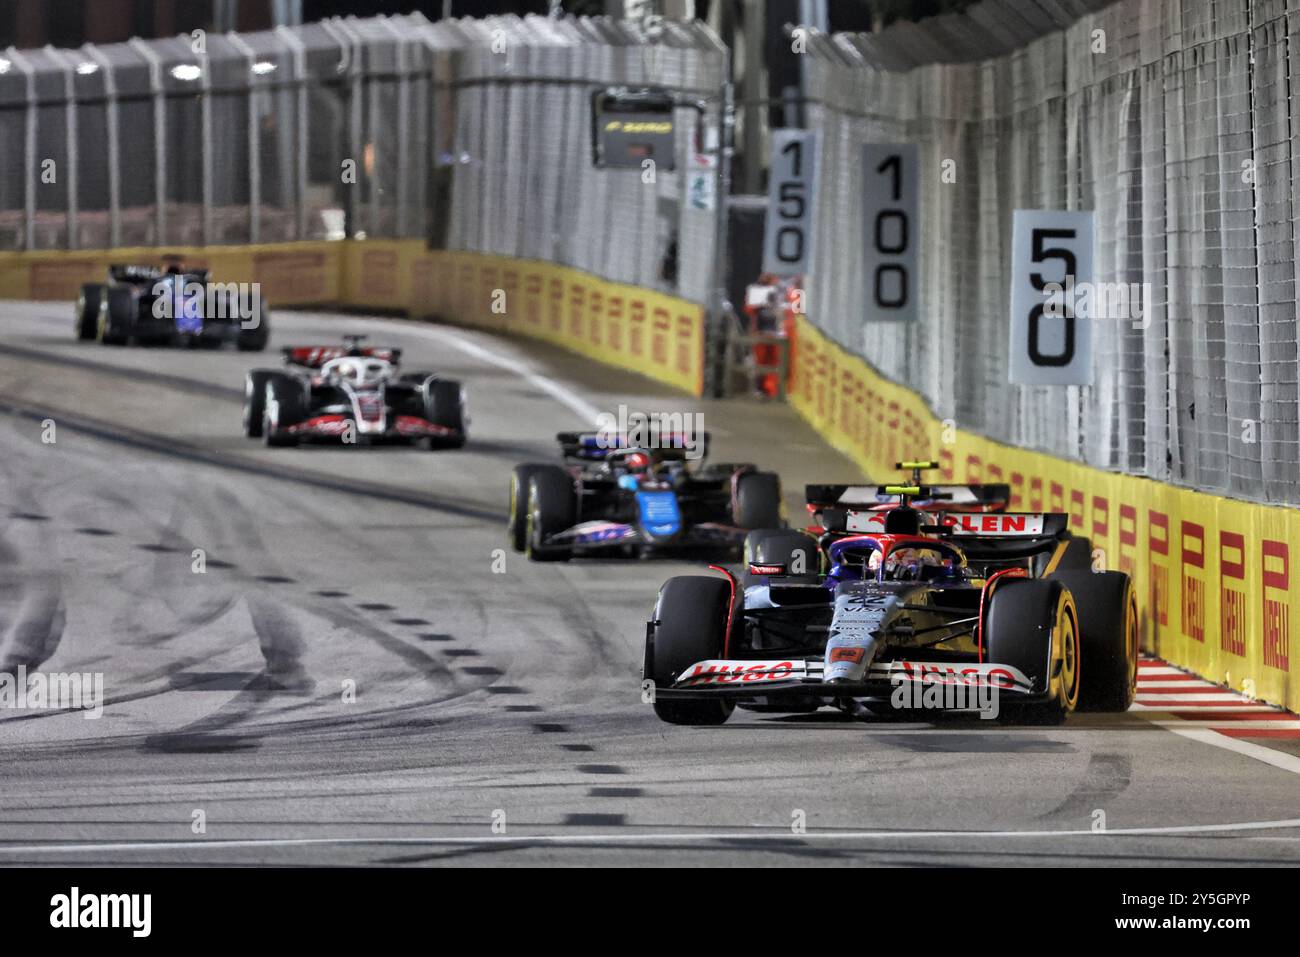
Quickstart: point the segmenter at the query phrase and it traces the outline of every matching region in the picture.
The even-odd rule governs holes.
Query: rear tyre
[[[652,645],[647,650],[648,677],[658,687],[670,687],[685,669],[700,661],[721,657],[724,653],[731,594],[730,584],[722,579],[703,576],[677,576],[669,579],[661,588],[655,609]],[[653,707],[658,717],[668,723],[684,725],[721,725],[731,716],[735,706],[733,700],[717,697],[702,697],[697,700],[662,700],[657,695]]]
[[[263,432],[267,445],[271,447],[291,447],[299,444],[299,438],[287,431],[289,427],[303,421],[307,415],[306,403],[301,384],[292,378],[282,374],[271,374],[266,384],[263,414]]]
[[[105,293],[100,302],[97,333],[100,343],[107,345],[125,345],[129,342],[137,301],[129,287],[110,286],[105,288]]]
[[[769,472],[750,472],[742,475],[737,485],[736,500],[736,519],[740,527],[750,529],[776,529],[784,526],[781,490],[779,476]]]
[[[530,502],[525,536],[526,540],[525,550],[528,558],[534,561],[568,561],[572,556],[572,546],[549,544],[548,540],[553,536],[570,528],[576,523],[577,504],[573,478],[558,466],[540,467],[530,480],[528,496]]]
[[[1055,566],[1056,571],[1091,571],[1093,563],[1092,545],[1089,538],[1071,535],[1064,540],[1065,548]],[[1054,556],[1054,552],[1050,550],[1031,560],[1031,574],[1035,577],[1048,577],[1047,568]]]
[[[260,352],[265,350],[269,342],[270,336],[270,313],[264,304],[259,304],[257,310],[252,318],[256,320],[256,324],[248,328],[244,328],[240,319],[234,319],[240,325],[235,340],[236,350],[247,352]]]
[[[431,449],[462,448],[467,437],[467,421],[464,392],[458,381],[445,379],[434,379],[427,382],[425,389],[425,416],[431,423],[454,431],[453,436],[430,439]]]
[[[769,576],[750,575],[749,568],[750,564],[781,564],[788,575],[817,574],[820,567],[816,542],[808,535],[795,530],[766,528],[752,530],[746,534],[743,550],[743,578],[745,586],[760,584]]]
[[[1053,574],[1050,579],[1061,582],[1071,593],[1078,611],[1081,637],[1081,673],[1080,710],[1103,712],[1125,712],[1135,701],[1138,664],[1139,621],[1135,591],[1128,575],[1121,572],[1066,571]]]
[[[100,306],[104,288],[103,284],[84,284],[81,289],[76,306],[75,334],[78,340],[87,341],[95,339],[97,335]]]
[[[531,505],[531,480],[538,471],[552,467],[547,465],[533,464],[525,464],[514,467],[510,482],[510,504],[507,534],[510,545],[517,552],[525,552],[527,545],[527,532],[528,516]]]
[[[1056,694],[1048,701],[1022,705],[1008,700],[1009,694],[1000,695],[1000,718],[1011,723],[1042,724],[1059,724],[1077,707],[1080,691],[1080,643],[1077,612],[1070,592],[1057,581],[1014,579],[998,584],[989,602],[984,621],[984,637],[988,661],[1014,666],[1028,677],[1035,687],[1051,688],[1055,680]]]

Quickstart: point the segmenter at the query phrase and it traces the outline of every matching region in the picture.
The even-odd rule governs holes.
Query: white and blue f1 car
[[[721,724],[739,707],[762,711],[809,712],[828,704],[856,714],[889,712],[901,687],[911,708],[929,692],[924,707],[972,710],[947,691],[990,691],[998,697],[1002,716],[1034,723],[1055,723],[1076,709],[1125,711],[1135,699],[1139,618],[1132,583],[1126,573],[1092,570],[1089,540],[1070,535],[1067,515],[996,513],[986,515],[922,513],[905,498],[887,513],[879,531],[845,532],[843,511],[824,513],[828,524],[819,539],[795,530],[756,530],[746,540],[746,567],[741,577],[679,576],[665,582],[647,630],[644,677],[654,685],[654,710],[663,721],[682,724]],[[912,487],[902,490],[925,499],[929,489]]]

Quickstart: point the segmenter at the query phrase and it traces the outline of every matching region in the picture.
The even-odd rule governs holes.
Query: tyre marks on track
[[[0,594],[0,673],[15,674],[21,668],[34,670],[55,654],[62,640],[66,624],[63,571],[57,560],[58,551],[52,519],[42,509],[34,490],[38,486],[14,474],[19,462],[29,454],[18,442],[10,453],[0,458],[4,484],[14,497],[9,513],[10,525],[0,531],[0,583],[7,587]],[[4,592],[14,592],[8,603],[13,611],[5,613]]]
[[[80,414],[51,407],[35,407],[12,396],[0,395],[0,412],[35,422],[54,419],[60,428],[86,435],[139,452],[151,453],[178,461],[264,478],[395,504],[410,505],[471,520],[496,522],[505,520],[504,511],[490,511],[473,504],[382,484],[363,481],[311,470],[280,462],[265,462],[211,449],[195,444],[102,421]]]

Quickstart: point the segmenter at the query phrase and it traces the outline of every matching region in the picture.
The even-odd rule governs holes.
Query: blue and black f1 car
[[[175,256],[166,267],[131,265],[110,265],[105,283],[83,284],[76,307],[75,332],[80,340],[97,340],[105,345],[152,344],[172,344],[198,346],[232,343],[241,351],[263,351],[270,337],[269,312],[256,284],[211,282],[207,270],[185,268]]]
[[[794,530],[755,530],[747,539],[743,575],[672,577],[663,587],[647,632],[644,674],[654,685],[656,714],[672,724],[720,724],[738,707],[761,711],[810,712],[828,704],[853,713],[925,708],[978,710],[1001,697],[1000,717],[1053,724],[1075,710],[1124,711],[1133,703],[1136,687],[1139,621],[1132,581],[1121,571],[1093,571],[1089,540],[1069,534],[1066,514],[920,512],[909,500],[935,498],[935,489],[908,487],[879,530],[846,531],[844,510],[827,510],[819,539]]]
[[[726,551],[734,554],[742,546],[747,530],[784,525],[780,477],[750,464],[703,464],[709,441],[706,433],[698,445],[663,436],[656,449],[629,447],[626,437],[607,432],[565,432],[558,435],[564,464],[526,464],[515,467],[511,481],[508,537],[514,549],[540,561],[565,561],[577,554],[642,555],[651,552]],[[699,453],[698,463],[692,463],[686,450],[693,446]]]

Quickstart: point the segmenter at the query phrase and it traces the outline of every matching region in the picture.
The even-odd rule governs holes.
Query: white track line
[[[99,851],[147,851],[309,846],[358,846],[375,845],[422,846],[542,843],[549,844],[635,842],[664,842],[694,844],[712,840],[770,841],[779,839],[853,841],[983,838],[1045,838],[1186,835],[1300,829],[1300,818],[1255,822],[1154,827],[1112,828],[1101,831],[1082,829],[1006,831],[808,831],[798,835],[788,829],[763,829],[657,833],[651,832],[584,834],[493,835],[433,837],[206,839],[183,841],[0,845],[0,853],[83,853]]]
[[[1283,717],[1287,712],[1254,701],[1198,678],[1185,678],[1181,680],[1161,680],[1162,676],[1178,670],[1162,665],[1143,664],[1138,675],[1137,701],[1133,709],[1144,720],[1179,736],[1250,758],[1294,774],[1300,774],[1300,757],[1219,732],[1228,729],[1250,730],[1259,729],[1300,729],[1300,718],[1293,720]],[[1233,710],[1254,713],[1271,713],[1278,716],[1271,719],[1215,720],[1215,712]],[[1165,717],[1171,712],[1193,713],[1197,717],[1182,719]],[[1189,689],[1190,693],[1171,693],[1165,689]],[[1180,704],[1180,700],[1198,701],[1196,705]],[[1221,703],[1237,706],[1233,708],[1217,707]]]
[[[1295,755],[1261,746],[1245,740],[1221,734],[1217,731],[1209,728],[1196,727],[1193,722],[1152,722],[1178,735],[1251,758],[1294,774],[1300,774],[1300,756]]]
[[[1156,704],[1147,704],[1139,702],[1133,705],[1131,710],[1137,711],[1160,712],[1170,712],[1174,711],[1204,714],[1207,718],[1217,714],[1237,712],[1255,712],[1263,714],[1280,713],[1278,709],[1268,705],[1252,704],[1244,704],[1228,707],[1215,704],[1185,705],[1160,703]]]
[[[1187,719],[1149,719],[1153,723],[1163,727],[1201,728],[1222,729],[1260,729],[1289,730],[1300,729],[1300,720],[1274,719],[1216,720],[1208,714],[1205,718]]]
[[[451,345],[483,362],[511,371],[560,402],[593,427],[597,424],[602,411],[562,384],[533,370],[524,362],[497,354],[471,341],[463,330],[411,320],[404,322],[367,318],[367,326],[387,326],[393,331],[437,340],[442,343]]]

